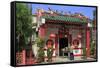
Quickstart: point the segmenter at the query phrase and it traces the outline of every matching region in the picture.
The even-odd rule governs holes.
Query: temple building
[[[49,45],[47,46],[47,43],[53,45],[53,48],[52,57],[54,61],[51,62],[68,62],[66,61],[72,62],[69,60],[78,60],[78,61],[82,60],[84,61],[83,57],[87,58],[85,60],[85,61],[89,59],[89,60],[92,59],[94,60],[96,57],[96,38],[97,30],[96,21],[96,17],[94,14],[94,20],[91,20],[84,15],[80,13],[70,14],[65,14],[59,13],[50,9],[49,11],[46,11],[42,9],[37,9],[37,11],[36,13],[32,15],[32,22],[33,26],[32,28],[33,30],[32,37],[28,39],[31,40],[28,45],[21,53],[16,53],[16,57],[22,57],[21,59],[21,63],[19,60],[17,64],[18,65],[33,64],[42,63],[37,59],[39,58],[38,54],[39,48],[37,42],[37,38],[41,38],[44,42],[44,44],[40,44],[40,46],[45,45],[39,50],[43,49],[44,53],[44,56],[40,58],[44,61],[41,62],[44,62],[48,59],[47,54],[47,47],[52,47]],[[70,58],[73,56],[74,56],[74,59]],[[48,40],[52,42],[53,43],[48,42]],[[73,55],[70,54],[73,52]],[[19,58],[17,58],[18,61]],[[50,56],[50,53],[49,54]]]
[[[69,56],[69,52],[65,50],[68,50],[68,47],[69,49],[75,40],[79,41],[76,43],[78,44],[74,49],[74,56],[77,57],[79,56],[81,58],[84,54],[86,57],[90,57],[90,39],[91,41],[90,36],[91,36],[90,33],[90,26],[91,26],[90,22],[89,22],[87,17],[79,13],[78,13],[71,15],[67,15],[66,13],[66,15],[52,11],[53,10],[47,11],[42,10],[44,9],[38,9],[36,14],[34,14],[32,20],[33,18],[33,22],[31,23],[36,24],[36,27],[33,26],[33,28],[35,28],[38,33],[38,36],[46,41],[46,40],[51,39],[54,41],[54,46],[56,55],[54,56]]]

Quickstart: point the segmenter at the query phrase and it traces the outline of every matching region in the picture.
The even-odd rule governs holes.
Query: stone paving
[[[57,57],[54,59],[56,60],[50,63],[56,63],[63,62],[73,62],[86,61],[94,61],[96,59],[90,58],[85,59],[85,60],[80,57],[81,56],[77,57],[74,57],[74,60],[70,60],[68,57],[64,56],[65,57]],[[46,62],[47,63],[48,63],[50,62]],[[45,63],[45,62],[44,62],[44,63]]]
[[[88,61],[95,61],[95,59],[91,58],[89,58],[85,59],[85,60],[80,57],[81,56],[77,57],[74,57],[74,60],[70,60],[69,58],[65,56],[60,56],[62,57],[57,57],[56,56],[55,61],[51,62],[46,62],[36,63],[39,64],[45,64],[52,63],[56,63],[69,62],[75,62]]]

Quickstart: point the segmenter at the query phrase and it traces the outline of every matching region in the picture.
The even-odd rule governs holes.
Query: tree
[[[22,3],[16,3],[16,32],[18,43],[17,48],[17,52],[19,50],[20,51],[24,49],[25,49],[25,47],[28,42],[28,38],[31,37],[32,33],[32,24],[31,11],[29,7],[28,8],[28,4]]]

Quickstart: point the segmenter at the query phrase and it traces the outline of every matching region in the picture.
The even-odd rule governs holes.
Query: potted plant
[[[38,53],[38,62],[43,62],[44,60],[44,40],[42,38],[38,37],[36,41],[38,48],[39,46]]]

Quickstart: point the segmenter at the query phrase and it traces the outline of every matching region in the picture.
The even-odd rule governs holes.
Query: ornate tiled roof
[[[47,15],[49,16],[41,16],[47,20],[56,20],[69,22],[73,22],[82,23],[86,23],[87,22],[86,19],[82,19],[75,17],[62,16],[51,16]]]

